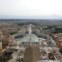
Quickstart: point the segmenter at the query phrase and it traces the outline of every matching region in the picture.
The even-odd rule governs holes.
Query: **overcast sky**
[[[28,17],[32,17],[39,16],[37,17],[46,16],[56,16],[54,17],[60,16],[61,18],[62,14],[62,0],[0,0],[0,16],[17,16],[26,17],[30,16]]]

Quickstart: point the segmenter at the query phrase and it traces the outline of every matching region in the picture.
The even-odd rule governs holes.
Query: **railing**
[[[62,62],[59,60],[39,60],[41,61],[36,61],[39,62]]]

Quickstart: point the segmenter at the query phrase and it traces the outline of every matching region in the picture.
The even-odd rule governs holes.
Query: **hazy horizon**
[[[62,20],[62,16],[12,16],[6,15],[4,16],[3,14],[1,17],[0,15],[0,19],[53,19],[58,20]]]

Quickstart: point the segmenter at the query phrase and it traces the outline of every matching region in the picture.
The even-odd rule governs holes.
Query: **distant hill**
[[[57,25],[62,25],[62,20],[57,20],[45,19],[0,19],[0,23],[3,23],[1,22],[6,23],[8,22],[13,23],[33,23],[45,25],[54,25],[52,24]]]

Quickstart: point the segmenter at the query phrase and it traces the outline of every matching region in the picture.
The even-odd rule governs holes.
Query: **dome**
[[[39,42],[39,41],[38,37],[34,34],[27,34],[24,38],[23,36],[22,42]]]

